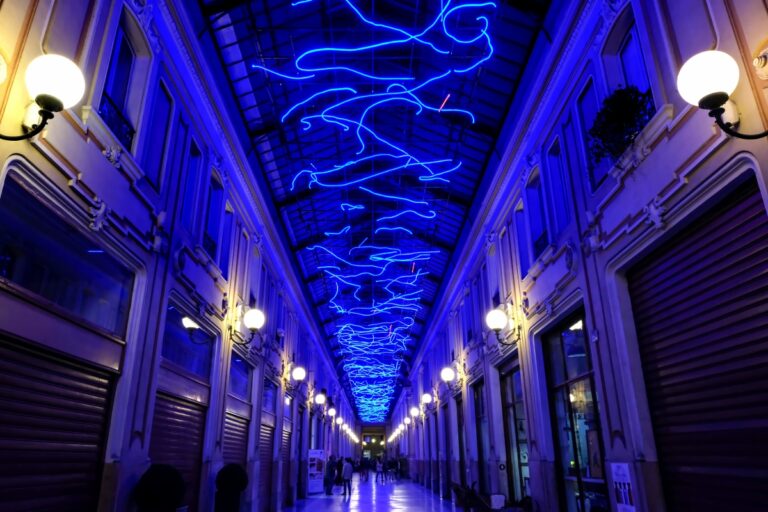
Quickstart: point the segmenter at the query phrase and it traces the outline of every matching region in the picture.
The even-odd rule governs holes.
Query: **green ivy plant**
[[[630,145],[655,113],[653,102],[650,90],[643,92],[639,91],[634,85],[614,90],[604,101],[589,132],[590,139],[589,148],[593,162],[597,163],[606,158],[614,160],[618,159]]]

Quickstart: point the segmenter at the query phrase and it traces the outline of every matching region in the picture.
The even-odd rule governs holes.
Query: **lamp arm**
[[[39,113],[42,120],[39,124],[33,126],[33,129],[26,133],[18,136],[9,136],[0,134],[0,139],[10,141],[18,141],[22,140],[29,139],[41,133],[46,126],[49,120],[54,117],[54,113],[47,110],[41,109]]]
[[[709,115],[715,119],[716,124],[720,127],[722,131],[731,136],[738,138],[749,140],[757,140],[768,136],[768,130],[761,133],[753,134],[745,134],[738,132],[733,129],[733,123],[724,121],[723,116],[725,112],[724,108],[720,107],[711,110]]]

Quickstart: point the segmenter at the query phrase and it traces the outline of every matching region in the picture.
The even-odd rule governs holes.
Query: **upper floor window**
[[[604,158],[596,162],[590,151],[589,146],[590,137],[589,132],[596,120],[600,105],[594,83],[591,79],[582,92],[577,101],[577,109],[582,141],[586,160],[586,165],[589,179],[592,190],[596,190],[604,181],[613,163],[610,158]]]
[[[211,176],[206,207],[205,229],[203,235],[203,247],[212,259],[216,261],[218,250],[224,201],[224,191],[223,187],[215,177]]]
[[[634,86],[641,92],[646,92],[650,90],[650,85],[636,27],[633,25],[631,29],[627,32],[618,50],[619,61],[625,86]]]
[[[10,173],[3,183],[0,199],[0,279],[17,285],[40,297],[34,303],[49,302],[103,329],[122,336],[126,331],[134,278],[132,273],[102,249],[43,205],[15,179],[15,173]]]
[[[105,84],[99,108],[99,113],[104,121],[110,128],[121,143],[127,148],[131,149],[135,130],[127,114],[129,86],[136,59],[136,53],[122,25],[118,26],[118,28],[113,47]]]
[[[257,247],[254,246],[252,253],[249,271],[248,307],[256,307],[257,301],[257,297],[259,293],[259,286],[261,279],[261,272],[262,266],[260,253]]]
[[[172,99],[170,94],[161,80],[157,86],[152,103],[152,119],[148,124],[147,128],[146,147],[143,166],[145,175],[154,188],[158,189],[166,156],[168,143],[171,131]]]
[[[515,210],[514,217],[517,240],[518,254],[520,262],[520,271],[521,277],[525,277],[527,274],[530,267],[530,255],[528,241],[528,232],[525,219],[525,213],[522,202],[521,202]]]
[[[132,151],[149,73],[152,53],[140,25],[128,10],[124,9],[120,15],[109,55],[108,65],[98,110],[100,117],[110,129],[116,138],[128,151]]]
[[[193,230],[194,214],[196,209],[197,199],[197,186],[202,164],[202,154],[198,146],[194,140],[190,140],[186,160],[186,171],[183,177],[183,182],[181,212],[181,221],[183,226],[190,230]]]
[[[568,224],[570,220],[570,202],[568,194],[567,179],[567,170],[566,163],[559,140],[555,140],[549,148],[547,152],[548,181],[551,199],[553,226],[555,234],[559,234]]]
[[[631,6],[628,5],[617,18],[607,37],[602,52],[602,59],[609,88],[613,90],[620,88],[634,86],[642,93],[650,92],[651,88],[646,64],[639,35]]]
[[[527,185],[525,198],[528,210],[529,227],[534,259],[539,257],[549,244],[549,240],[546,217],[546,206],[544,192],[540,174],[537,170],[529,180]]]
[[[224,279],[228,279],[232,245],[232,233],[234,226],[234,213],[230,205],[228,203],[225,208],[221,238],[221,247],[219,254],[218,262]]]

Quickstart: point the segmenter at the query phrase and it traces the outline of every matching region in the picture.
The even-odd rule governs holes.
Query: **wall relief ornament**
[[[120,169],[122,166],[121,160],[122,152],[122,147],[108,146],[101,152],[106,158],[115,168]]]
[[[664,215],[668,209],[660,203],[658,196],[656,197],[642,210],[646,217],[645,223],[651,225],[657,229],[664,229]]]
[[[95,205],[89,208],[89,212],[91,219],[89,224],[89,228],[94,231],[100,231],[103,227],[107,217],[109,210],[103,200],[96,198]]]
[[[162,254],[166,253],[168,249],[169,237],[167,232],[165,231],[164,226],[167,215],[166,211],[161,211],[155,216],[155,220],[152,227],[151,235],[151,242],[152,250],[157,253]]]
[[[602,231],[598,220],[595,214],[590,211],[586,211],[585,213],[588,223],[587,230],[583,237],[582,244],[584,249],[587,254],[591,254],[599,251],[602,235]]]

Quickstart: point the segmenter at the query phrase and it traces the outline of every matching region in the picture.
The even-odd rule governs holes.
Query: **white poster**
[[[308,450],[308,494],[319,493],[323,492],[323,479],[326,459],[324,450]]]
[[[616,500],[618,512],[635,512],[636,510],[634,503],[634,494],[629,466],[627,463],[611,463],[614,496]]]

